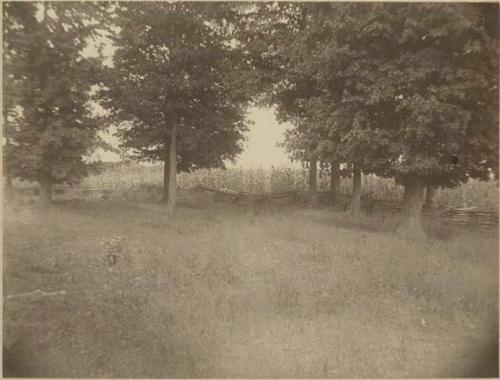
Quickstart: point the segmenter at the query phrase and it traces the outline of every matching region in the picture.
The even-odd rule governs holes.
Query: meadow
[[[286,167],[256,168],[240,168],[234,167],[226,169],[201,169],[188,173],[179,173],[178,178],[178,186],[182,188],[190,188],[201,185],[213,188],[255,193],[294,190],[307,190],[308,169]],[[117,165],[85,179],[80,186],[86,188],[100,189],[146,191],[159,190],[162,185],[163,166],[157,165],[147,166],[135,164]],[[471,180],[455,188],[448,189],[442,188],[438,189],[435,198],[435,204],[439,206],[462,207],[475,207],[489,209],[498,209],[499,202],[498,193],[498,181],[493,180],[487,181]],[[376,199],[397,201],[402,198],[403,188],[397,185],[393,179],[386,179],[371,175],[365,175],[362,180],[362,189],[364,196],[369,194]],[[330,176],[324,171],[319,171],[318,182],[318,190],[323,191],[329,190]],[[348,178],[341,178],[340,192],[344,194],[351,194],[352,180]]]
[[[4,205],[4,377],[139,377],[143,378],[188,377],[470,377],[498,376],[498,236],[495,231],[477,232],[450,229],[446,235],[431,234],[424,240],[403,239],[392,232],[390,225],[368,218],[353,219],[329,208],[295,206],[259,208],[241,207],[210,202],[202,198],[182,201],[173,218],[155,203],[108,200],[60,200],[50,207],[12,202]],[[112,266],[106,258],[111,248],[119,257]],[[38,289],[56,294],[44,297],[29,292]],[[426,224],[429,233],[437,227]]]

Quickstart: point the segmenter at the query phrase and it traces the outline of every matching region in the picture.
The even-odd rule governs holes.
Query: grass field
[[[6,205],[4,211],[4,297],[40,289],[47,292],[66,290],[67,295],[31,296],[4,299],[4,376],[69,377],[456,377],[497,376],[498,367],[498,236],[493,232],[450,231],[439,239],[405,240],[391,233],[386,225],[363,219],[355,221],[328,209],[291,207],[256,209],[194,201],[181,204],[175,218],[169,217],[156,204],[74,200],[61,202],[51,207]],[[112,238],[121,256],[114,266],[107,266],[105,256]]]
[[[178,178],[179,187],[186,188],[202,185],[214,188],[248,192],[275,192],[293,190],[306,190],[308,174],[306,170],[298,168],[279,167],[263,168],[255,168],[203,169],[188,173],[179,173]],[[159,189],[162,185],[163,166],[145,166],[133,164],[110,168],[97,175],[93,175],[85,179],[81,186],[89,188],[123,190],[147,190],[153,188]],[[475,207],[491,209],[498,209],[498,181],[488,181],[470,180],[469,182],[453,189],[438,189],[435,200],[436,205],[456,207]],[[363,194],[370,194],[374,199],[391,200],[401,200],[404,188],[396,185],[394,179],[385,179],[371,175],[363,176]],[[328,174],[320,171],[318,179],[318,186],[320,190],[328,190],[330,181]],[[352,179],[348,178],[342,178],[339,191],[344,194],[351,194]]]

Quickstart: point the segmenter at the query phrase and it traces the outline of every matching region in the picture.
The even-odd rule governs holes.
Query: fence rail
[[[209,194],[216,201],[227,201],[238,204],[275,204],[305,202],[310,201],[310,194],[306,191],[293,191],[274,193],[248,193],[225,190],[215,189],[199,186],[197,190]],[[498,224],[499,220],[499,215],[498,210],[470,208],[434,207],[427,208],[423,207],[422,212],[428,218],[441,220],[446,223],[465,225],[486,226],[493,226]],[[402,207],[400,202],[381,200],[365,197],[361,197],[361,208],[369,214],[381,214],[387,216],[396,214],[400,212]],[[319,203],[334,204],[343,209],[347,210],[350,204],[351,196],[344,194],[337,194],[334,199],[330,192],[318,192],[316,196]]]
[[[198,186],[190,189],[179,189],[179,199],[189,199],[194,196],[202,196],[217,202],[228,202],[241,205],[276,205],[306,203],[312,199],[307,191],[291,191],[264,193],[251,193]],[[422,209],[422,214],[429,218],[452,224],[485,227],[498,225],[499,220],[499,210],[492,209],[436,207]],[[146,196],[151,199],[159,196],[160,189],[155,187],[143,190],[84,189],[58,188],[54,190],[55,194],[63,194],[69,192],[80,196],[94,198],[106,198],[115,197],[129,199],[136,199]],[[361,197],[361,208],[368,214],[374,214],[388,216],[401,212],[401,203],[395,201],[379,200],[367,197]],[[316,197],[317,203],[328,204],[347,211],[351,199],[350,195],[338,194],[333,198],[331,192],[317,192]],[[16,189],[16,192],[32,195],[38,194],[38,188],[28,188],[26,189]]]

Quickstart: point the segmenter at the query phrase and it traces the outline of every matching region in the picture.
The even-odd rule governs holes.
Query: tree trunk
[[[311,203],[316,203],[317,201],[317,160],[315,159],[311,159],[310,162],[309,177],[308,186],[308,190]]]
[[[12,179],[10,176],[6,175],[5,178],[5,199],[10,200],[12,199],[13,195],[13,188]]]
[[[404,182],[404,194],[402,206],[401,219],[400,224],[398,228],[398,232],[404,235],[415,237],[420,237],[424,235],[421,218],[422,208],[424,201],[424,189],[425,187],[423,182],[419,177],[414,177]]]
[[[425,206],[427,208],[433,207],[434,205],[434,200],[436,192],[436,187],[429,185],[427,185],[425,189],[426,189]]]
[[[351,203],[350,210],[350,215],[356,216],[361,213],[361,166],[358,164],[353,164],[353,183]]]
[[[340,185],[340,163],[336,161],[332,161],[331,164],[330,188],[330,190],[332,195],[332,199],[333,197],[334,201],[339,191]]]
[[[40,174],[39,183],[40,186],[39,191],[39,198],[42,204],[50,204],[52,201],[52,183],[50,178],[46,173],[42,173]]]
[[[171,126],[170,141],[168,165],[168,182],[167,186],[168,190],[167,199],[167,212],[171,213],[175,211],[176,205],[176,189],[177,185],[176,180],[176,172],[177,168],[176,155],[177,127],[177,123],[174,121]]]
[[[169,187],[169,174],[170,176],[169,167],[169,152],[167,149],[165,155],[164,160],[163,181],[163,189],[161,203],[165,203],[165,205],[168,201]]]

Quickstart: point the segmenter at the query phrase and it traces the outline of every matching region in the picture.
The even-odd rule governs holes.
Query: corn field
[[[178,178],[178,186],[182,188],[190,188],[200,185],[212,188],[254,193],[274,192],[307,189],[308,169],[283,167],[272,167],[268,169],[260,167],[256,168],[202,169],[187,173],[179,173]],[[135,164],[130,164],[107,169],[99,174],[91,176],[83,180],[81,186],[85,188],[117,190],[149,190],[162,187],[163,166],[159,165],[155,166],[146,166]],[[487,181],[472,180],[454,189],[438,189],[435,198],[435,204],[439,206],[493,208],[498,210],[498,181]],[[363,195],[368,195],[375,199],[388,200],[400,200],[403,193],[403,188],[397,185],[393,179],[380,178],[374,175],[364,175],[362,181]],[[329,190],[330,178],[328,173],[320,170],[318,177],[318,190],[323,191]],[[351,178],[341,178],[340,192],[344,194],[351,194]]]

